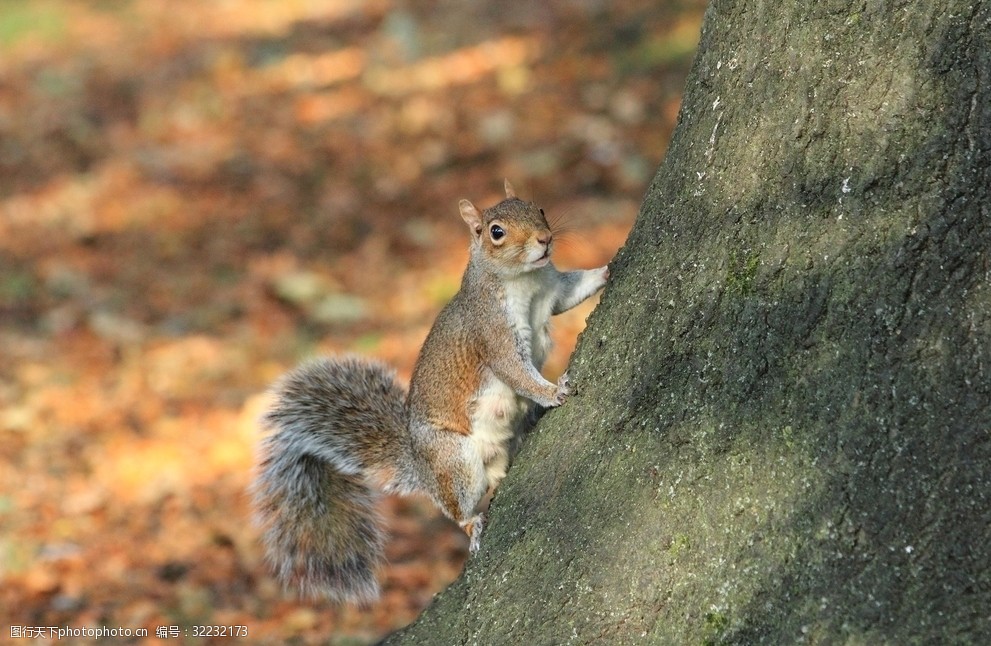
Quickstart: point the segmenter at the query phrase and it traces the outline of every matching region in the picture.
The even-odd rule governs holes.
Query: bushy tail
[[[385,536],[378,510],[379,493],[375,486],[404,490],[411,476],[411,452],[404,407],[405,391],[395,382],[392,371],[383,365],[354,358],[317,360],[304,364],[286,375],[274,388],[276,401],[261,421],[270,432],[262,444],[259,469],[253,487],[255,513],[263,528],[267,554],[279,578],[288,586],[296,587],[306,595],[323,595],[339,602],[364,603],[377,599],[379,592],[375,571],[383,559]]]

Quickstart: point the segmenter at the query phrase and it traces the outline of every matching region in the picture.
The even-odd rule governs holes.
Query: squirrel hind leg
[[[358,478],[341,474],[314,457],[303,455],[286,464],[285,460],[268,462],[254,492],[257,517],[264,528],[264,539],[269,559],[277,576],[285,586],[298,590],[303,596],[328,598],[336,602],[363,605],[376,601],[380,593],[375,571],[384,560],[385,535],[382,521],[377,511],[380,495]]]
[[[487,485],[485,470],[481,459],[475,451],[451,451],[437,451],[433,456],[435,462],[433,468],[436,475],[435,487],[430,487],[429,492],[440,509],[460,526],[468,536],[470,542],[469,549],[472,554],[478,550],[480,538],[485,523],[484,516],[477,511],[485,496]],[[451,435],[456,442],[464,442],[463,437]]]

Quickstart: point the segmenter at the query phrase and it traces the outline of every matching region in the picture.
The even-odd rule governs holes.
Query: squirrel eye
[[[545,215],[544,210],[543,208],[539,208],[539,211],[542,216],[544,216]]]
[[[505,230],[500,226],[495,224],[490,227],[490,234],[493,240],[497,241],[503,238],[506,234]]]

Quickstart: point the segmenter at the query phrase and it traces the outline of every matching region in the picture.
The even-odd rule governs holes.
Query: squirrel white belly
[[[553,384],[539,373],[551,346],[548,328],[551,316],[570,309],[599,290],[608,279],[608,267],[560,273],[550,262],[553,237],[541,208],[519,199],[506,181],[506,199],[483,212],[464,199],[459,210],[471,233],[470,257],[459,291],[438,316],[421,349],[407,393],[395,382],[392,371],[381,364],[351,357],[311,361],[288,373],[274,388],[276,401],[262,420],[268,431],[253,488],[255,513],[262,526],[268,555],[280,579],[306,594],[322,595],[336,601],[366,603],[379,596],[375,570],[383,559],[385,537],[376,509],[380,492],[425,493],[470,536],[470,551],[477,551],[484,520],[477,508],[484,496],[502,480],[533,408],[561,406],[569,392],[566,375]]]

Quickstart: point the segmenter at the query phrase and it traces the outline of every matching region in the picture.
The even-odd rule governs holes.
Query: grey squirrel
[[[263,441],[258,472],[252,486],[255,513],[263,529],[267,553],[279,579],[306,594],[322,595],[339,602],[366,603],[379,597],[376,567],[383,561],[385,537],[376,504],[382,493],[425,494],[469,535],[471,553],[477,552],[485,518],[476,510],[486,493],[496,487],[505,474],[525,422],[535,406],[559,407],[570,392],[566,373],[554,384],[539,373],[550,347],[549,317],[570,309],[602,288],[608,277],[608,267],[560,273],[550,262],[553,238],[542,209],[518,198],[507,180],[505,200],[481,212],[465,199],[458,206],[471,235],[470,256],[459,291],[439,314],[422,347],[407,392],[395,381],[392,370],[379,363],[353,357],[313,359],[287,374],[274,387],[275,402],[261,420],[269,433]]]

